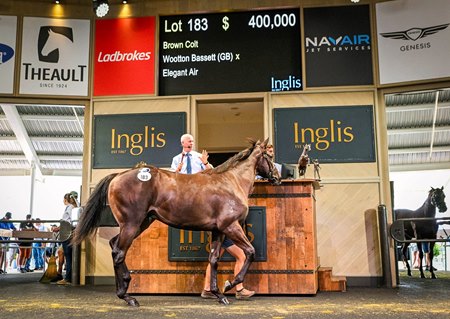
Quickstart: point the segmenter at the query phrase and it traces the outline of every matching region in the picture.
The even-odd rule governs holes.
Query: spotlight
[[[54,0],[55,4],[60,4],[60,0],[55,0],[55,2]]]
[[[109,7],[108,0],[93,0],[93,8],[95,13],[97,17],[103,17],[108,13],[109,9]]]
[[[127,4],[129,2],[126,0],[122,0],[122,1],[123,4]]]

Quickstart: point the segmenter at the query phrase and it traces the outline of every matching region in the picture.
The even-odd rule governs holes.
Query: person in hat
[[[16,228],[13,223],[8,221],[12,218],[12,214],[11,212],[7,212],[4,217],[0,220],[0,229],[11,230],[16,230]],[[2,243],[1,245],[0,243],[0,274],[6,273],[6,267],[7,269],[6,260],[6,252],[5,248],[7,244],[6,243]],[[4,237],[0,236],[0,240],[7,240],[10,238],[8,237]]]

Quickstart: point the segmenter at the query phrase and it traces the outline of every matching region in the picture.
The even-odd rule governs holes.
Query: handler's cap
[[[10,219],[11,217],[12,219],[12,213],[11,212],[7,212],[5,215],[5,217]]]

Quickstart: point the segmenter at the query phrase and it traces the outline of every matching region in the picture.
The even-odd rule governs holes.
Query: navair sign
[[[140,18],[135,18],[100,20],[96,20],[95,53],[94,86],[94,96],[119,95],[144,94],[154,94],[155,90],[155,58],[154,54],[155,42],[155,17],[144,17]]]
[[[11,16],[0,16],[0,85],[0,93],[11,94],[13,93],[15,54],[16,41],[17,21],[17,17]]]
[[[37,18],[25,17],[23,25],[21,69],[20,80],[20,94],[27,94],[63,95],[88,96],[89,68],[89,50],[90,24],[89,20],[61,19]]]

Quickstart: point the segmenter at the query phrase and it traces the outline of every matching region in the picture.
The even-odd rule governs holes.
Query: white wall
[[[444,186],[444,192],[446,195],[446,203],[449,208],[450,206],[450,170],[436,170],[432,171],[428,170],[429,171],[401,172],[390,172],[390,180],[394,182],[394,208],[397,209],[401,208],[412,209],[414,210],[418,208],[423,204],[427,197],[428,192],[432,187],[436,188]],[[447,212],[443,214],[437,213],[437,217],[450,217],[450,209]]]
[[[80,195],[81,183],[81,176],[45,176],[43,181],[36,181],[34,188],[34,197],[32,214],[32,218],[49,219],[53,219],[58,220],[62,217],[64,210],[63,198],[65,194],[71,191],[77,191]],[[31,180],[30,176],[0,176],[0,217],[3,217],[9,210],[13,215],[13,219],[25,219],[26,215],[30,212],[31,184]]]

